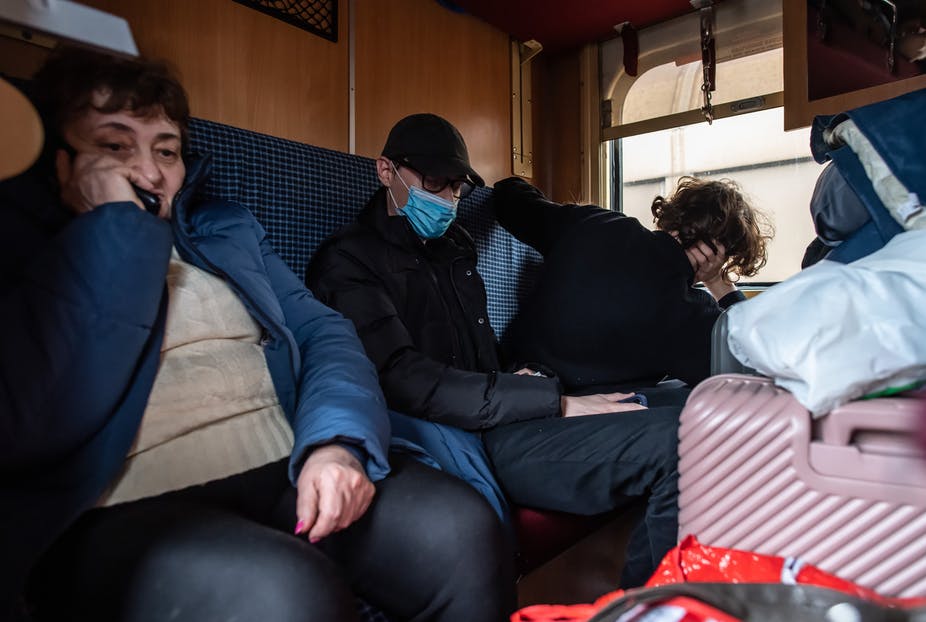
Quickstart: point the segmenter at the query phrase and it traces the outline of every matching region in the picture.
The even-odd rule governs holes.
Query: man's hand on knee
[[[562,417],[569,417],[611,413],[647,409],[644,405],[634,402],[626,402],[622,401],[634,396],[634,393],[626,393],[617,392],[605,394],[595,394],[584,396],[563,396],[561,399]]]

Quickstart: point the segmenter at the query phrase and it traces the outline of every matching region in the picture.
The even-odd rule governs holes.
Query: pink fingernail
[[[318,537],[314,537],[309,539],[310,543],[314,544],[320,541],[322,539]]]
[[[301,534],[305,529],[305,521],[301,519],[295,524],[294,534],[297,535]]]

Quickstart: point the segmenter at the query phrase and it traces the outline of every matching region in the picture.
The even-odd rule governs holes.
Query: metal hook
[[[700,40],[702,59],[703,81],[701,87],[704,104],[701,109],[702,114],[711,125],[714,117],[711,101],[711,92],[716,89],[716,53],[714,33],[714,9],[712,3],[708,0],[706,4],[702,4],[700,8]]]
[[[714,118],[713,109],[711,101],[711,90],[708,84],[704,83],[701,88],[703,95],[704,104],[701,109],[701,113],[707,121],[710,126]]]

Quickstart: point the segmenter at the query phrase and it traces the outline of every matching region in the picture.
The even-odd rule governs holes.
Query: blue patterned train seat
[[[339,228],[353,220],[379,185],[373,159],[312,146],[195,118],[190,125],[191,147],[194,152],[210,152],[214,160],[213,174],[203,190],[206,196],[239,202],[251,210],[267,231],[276,250],[299,277],[303,277],[308,260],[324,239]],[[519,242],[496,223],[487,205],[492,189],[481,188],[459,204],[459,221],[475,239],[479,255],[478,269],[486,284],[490,321],[497,334],[502,335],[537,274],[541,259],[533,250]]]

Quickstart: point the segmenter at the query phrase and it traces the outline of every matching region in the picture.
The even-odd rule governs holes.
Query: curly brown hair
[[[101,113],[111,113],[126,109],[143,117],[154,117],[162,112],[179,127],[183,144],[187,145],[187,131],[190,114],[186,92],[167,63],[137,58],[120,58],[90,50],[64,47],[56,49],[35,75],[31,91],[37,108],[45,121],[55,131],[61,131],[64,126],[92,106]],[[93,106],[93,94],[100,91],[109,91],[109,96],[102,106]]]
[[[682,247],[686,249],[701,240],[716,250],[716,243],[723,244],[727,257],[722,272],[724,279],[730,281],[729,273],[744,277],[754,276],[767,262],[767,244],[774,234],[774,230],[767,216],[749,203],[736,183],[729,179],[707,180],[686,176],[681,178],[672,196],[668,198],[657,196],[654,200],[651,209],[657,229],[667,232],[675,232]]]

